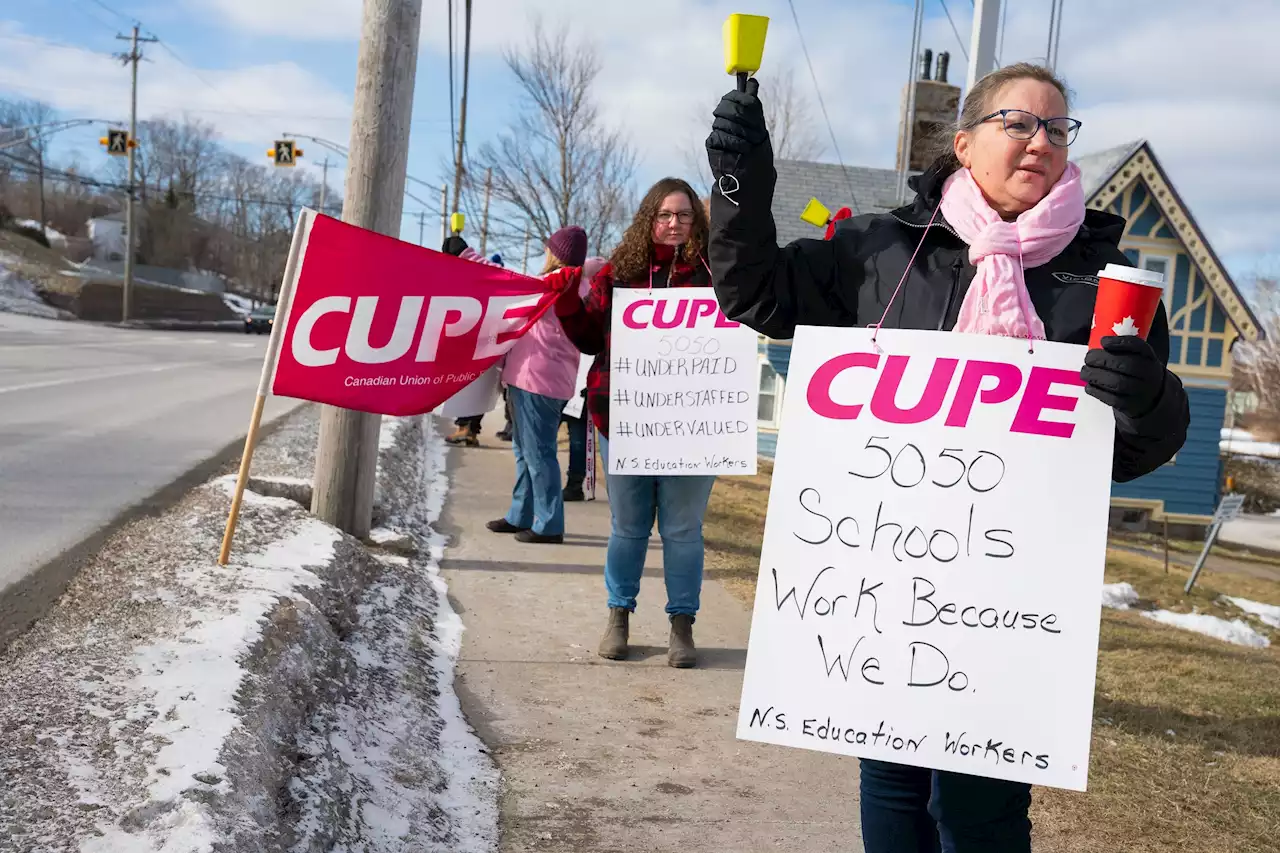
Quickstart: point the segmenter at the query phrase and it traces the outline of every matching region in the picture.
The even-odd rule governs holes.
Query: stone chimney
[[[933,52],[927,48],[920,57],[919,79],[915,82],[916,92],[910,158],[908,164],[908,171],[920,171],[929,165],[927,150],[929,141],[937,131],[957,118],[960,106],[960,87],[949,83],[947,77],[949,69],[949,53],[943,52],[937,55],[936,71],[933,66]],[[895,168],[902,168],[910,90],[910,86],[905,86],[902,96]]]

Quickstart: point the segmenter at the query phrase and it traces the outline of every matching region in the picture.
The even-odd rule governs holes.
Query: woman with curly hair
[[[615,476],[607,467],[611,307],[614,288],[710,286],[710,273],[702,254],[707,243],[708,221],[703,207],[687,181],[667,177],[654,185],[646,194],[630,226],[608,262],[592,279],[585,299],[571,285],[558,300],[555,309],[567,336],[582,352],[596,356],[587,379],[587,405],[592,421],[601,434],[600,448],[604,458],[612,521],[604,571],[610,617],[597,654],[607,659],[622,660],[628,655],[629,617],[634,610],[655,516],[663,546],[663,561],[670,632],[668,663],[674,667],[692,667],[697,663],[692,628],[699,606],[704,563],[703,518],[715,478],[711,476]]]

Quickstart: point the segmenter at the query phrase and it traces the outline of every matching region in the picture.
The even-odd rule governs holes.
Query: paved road
[[[61,591],[34,573],[118,515],[167,485],[245,433],[267,337],[229,334],[128,330],[0,313],[0,641]],[[273,419],[297,406],[297,401],[271,398],[264,417]]]
[[[1280,516],[1243,515],[1225,524],[1219,536],[1224,541],[1255,549],[1280,553]]]

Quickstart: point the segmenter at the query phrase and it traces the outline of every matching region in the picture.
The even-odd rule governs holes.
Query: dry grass
[[[83,283],[81,279],[60,273],[76,269],[58,251],[47,248],[29,238],[0,229],[0,253],[9,257],[9,264],[18,276],[32,282],[47,291],[69,293],[75,293]]]
[[[1263,650],[1247,649],[1149,621],[1136,612],[1103,611],[1089,793],[1083,794],[1037,787],[1032,814],[1038,853],[1272,853],[1280,848],[1280,633],[1272,630],[1273,647]],[[705,525],[708,576],[720,580],[749,607],[753,603],[771,467],[754,477],[720,477],[713,493]],[[1144,596],[1142,606],[1184,611],[1197,610],[1236,619],[1241,613],[1217,603],[1223,594],[1280,604],[1280,582],[1253,574],[1205,571],[1189,596],[1182,593],[1189,569],[1174,565],[1166,576],[1162,561],[1112,550],[1108,556],[1107,581],[1131,583]]]

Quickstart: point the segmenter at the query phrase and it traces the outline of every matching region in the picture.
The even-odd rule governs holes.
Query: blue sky
[[[69,117],[127,117],[129,73],[107,55],[127,47],[114,37],[136,19],[163,44],[149,46],[140,77],[140,116],[195,116],[214,125],[227,147],[265,163],[265,150],[281,131],[311,134],[347,144],[359,25],[360,0],[169,0],[21,0],[0,10],[0,97],[40,97]],[[1234,275],[1275,268],[1280,239],[1280,171],[1262,165],[1280,130],[1280,70],[1269,35],[1280,31],[1280,2],[1237,0],[1219,10],[1191,0],[1066,0],[1059,68],[1078,95],[1073,113],[1086,122],[1075,150],[1082,154],[1145,136]],[[706,133],[704,119],[731,82],[723,73],[719,26],[730,11],[762,13],[772,18],[762,77],[767,90],[769,69],[791,68],[798,89],[812,99],[813,89],[787,2],[760,0],[747,4],[706,0],[475,0],[468,140],[473,150],[504,127],[516,105],[514,85],[501,59],[501,48],[521,42],[535,14],[597,44],[604,62],[596,94],[605,117],[625,131],[641,154],[640,182],[686,172]],[[912,5],[908,0],[796,0],[795,5],[844,161],[852,165],[892,167],[901,91],[906,80]],[[445,0],[424,0],[409,173],[437,184],[451,157]],[[1043,58],[1050,0],[1009,0],[1001,61]],[[963,45],[946,17],[942,0],[927,0],[924,47],[952,52],[952,80],[963,78],[972,10],[970,0],[945,0]],[[60,135],[56,148],[91,168],[103,160],[96,127]],[[436,216],[439,193],[410,186]],[[324,152],[304,143],[306,164],[315,168]],[[407,216],[403,237],[417,241],[417,224]],[[406,212],[415,213],[420,205],[406,199]],[[438,233],[438,219],[432,219],[427,234]],[[330,171],[335,192],[342,175]],[[820,159],[835,161],[830,145]]]

